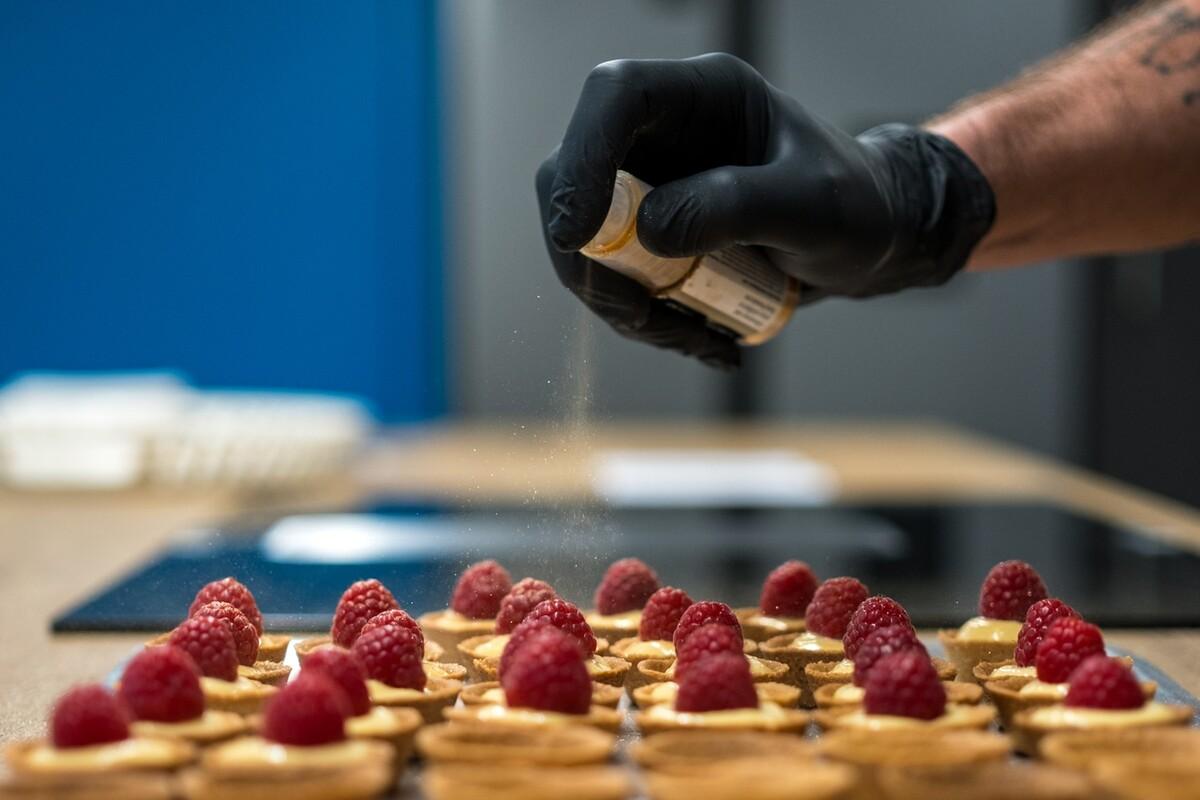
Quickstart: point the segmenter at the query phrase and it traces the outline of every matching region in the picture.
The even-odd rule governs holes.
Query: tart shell
[[[425,727],[416,734],[416,746],[422,757],[433,762],[464,762],[485,765],[521,763],[539,765],[573,766],[604,763],[612,756],[616,746],[616,738],[613,734],[585,726],[568,726],[537,728],[502,727],[480,722],[458,721]]]
[[[591,705],[616,709],[624,694],[623,688],[593,681]],[[468,706],[493,704],[491,700],[485,698],[484,695],[501,687],[500,682],[490,681],[471,684],[464,687],[460,695],[463,704]]]
[[[979,705],[983,699],[984,693],[982,688],[975,684],[950,680],[942,682],[946,693],[947,704],[964,705]],[[861,701],[842,700],[836,699],[836,692],[843,684],[826,684],[817,688],[813,695],[818,709],[835,709],[857,707],[861,706]]]
[[[1039,751],[1039,745],[1043,738],[1052,733],[1081,730],[1080,728],[1054,727],[1038,724],[1031,718],[1036,708],[1018,712],[1013,718],[1009,734],[1013,738],[1017,751],[1029,755],[1036,755]],[[1189,725],[1195,712],[1189,706],[1166,706],[1171,716],[1167,720],[1145,725],[1121,727],[1117,730],[1127,731],[1136,727],[1145,728],[1157,728]],[[1098,725],[1086,729],[1093,731],[1113,730],[1112,726]]]

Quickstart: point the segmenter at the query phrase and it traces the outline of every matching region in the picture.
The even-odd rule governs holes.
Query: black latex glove
[[[767,83],[751,66],[727,54],[711,54],[684,60],[622,60],[599,65],[588,76],[562,143],[538,169],[537,186],[547,243],[559,280],[623,335],[700,358],[713,366],[731,367],[739,362],[735,341],[708,326],[700,316],[651,298],[639,284],[576,253],[599,230],[609,207],[616,170],[621,167],[657,188],[644,199],[638,214],[638,235],[644,246],[659,255],[677,257],[706,253],[735,243],[758,246],[777,267],[800,280],[802,303],[833,295],[862,298],[911,287],[941,285],[963,267],[973,247],[989,229],[994,216],[994,198],[987,181],[967,156],[949,140],[921,129],[899,124],[881,126],[853,138],[809,114],[799,103]]]

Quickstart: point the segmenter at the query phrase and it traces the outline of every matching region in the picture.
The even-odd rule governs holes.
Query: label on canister
[[[661,292],[661,296],[669,298],[703,314],[713,322],[735,332],[743,344],[758,344],[774,336],[787,322],[799,299],[799,286],[795,279],[774,268],[764,256],[748,248],[735,246],[702,256],[696,267],[685,279]]]

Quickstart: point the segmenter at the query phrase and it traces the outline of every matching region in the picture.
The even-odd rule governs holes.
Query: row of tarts
[[[633,558],[610,565],[588,610],[581,610],[536,578],[515,582],[496,561],[479,562],[461,573],[446,609],[412,618],[383,584],[374,579],[352,583],[337,605],[329,635],[295,640],[265,631],[251,590],[231,577],[204,585],[178,628],[155,639],[126,665],[114,689],[95,684],[73,687],[55,705],[45,740],[15,743],[5,751],[9,775],[0,786],[0,798],[195,798],[376,798],[405,785],[405,768],[415,752],[426,761],[420,787],[432,800],[485,798],[737,798],[937,797],[1116,798],[1200,797],[1200,732],[1190,726],[1192,709],[1156,702],[1156,686],[1136,680],[1128,661],[1107,656],[1101,631],[1049,592],[1032,566],[1014,561],[997,563],[981,584],[978,616],[937,634],[947,658],[930,657],[901,605],[846,576],[820,581],[804,562],[788,561],[766,576],[758,607],[737,609],[661,585],[653,569]],[[300,661],[297,673],[282,662],[290,646]],[[617,734],[634,729],[643,735],[623,747]],[[618,751],[642,769],[614,764]]]

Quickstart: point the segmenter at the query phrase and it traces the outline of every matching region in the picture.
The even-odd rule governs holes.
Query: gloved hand
[[[560,280],[615,329],[626,336],[694,356],[714,366],[731,367],[738,363],[737,343],[707,325],[702,317],[650,297],[639,284],[576,253],[598,232],[610,205],[616,169],[623,168],[657,188],[643,200],[637,222],[639,239],[651,252],[672,257],[698,255],[736,243],[759,246],[775,266],[800,280],[802,303],[833,295],[862,298],[911,287],[941,285],[964,266],[971,251],[992,225],[995,201],[989,184],[969,158],[948,139],[915,127],[892,123],[853,137],[810,115],[799,103],[767,83],[751,66],[727,54],[711,54],[684,60],[624,60],[601,64],[589,74],[562,143],[538,169],[537,186],[548,249]]]

